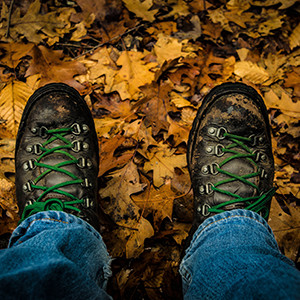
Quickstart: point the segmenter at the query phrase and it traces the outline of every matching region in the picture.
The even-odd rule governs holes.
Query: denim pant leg
[[[105,291],[107,280],[111,274],[110,267],[110,259],[105,245],[99,233],[91,226],[81,219],[67,213],[54,211],[39,212],[21,223],[13,233],[8,248],[0,251],[0,299],[111,299]]]
[[[300,299],[300,273],[294,266],[293,262],[280,253],[272,231],[265,220],[259,215],[253,212],[245,210],[232,210],[211,217],[201,224],[195,233],[192,241],[180,265],[180,272],[182,276],[184,299],[291,299]]]

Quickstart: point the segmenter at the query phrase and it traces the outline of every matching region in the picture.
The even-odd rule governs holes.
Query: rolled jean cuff
[[[13,232],[8,246],[9,248],[24,242],[30,238],[36,235],[42,231],[60,227],[65,229],[70,228],[77,226],[82,226],[94,235],[98,239],[103,243],[101,235],[89,224],[80,218],[62,211],[44,211],[35,214],[29,217],[22,222]]]
[[[253,230],[258,230],[264,233],[263,235],[269,237],[264,240],[272,248],[277,251],[279,251],[274,235],[271,229],[266,220],[256,213],[248,210],[239,209],[235,209],[218,214],[208,218],[200,225],[194,234],[191,242],[181,263],[180,268],[180,273],[182,277],[183,282],[183,286],[187,286],[190,284],[193,275],[192,266],[188,261],[191,256],[197,251],[202,244],[207,242],[210,237],[215,234],[219,230],[228,230],[231,228],[232,224],[236,224],[237,221],[245,224],[249,224]]]

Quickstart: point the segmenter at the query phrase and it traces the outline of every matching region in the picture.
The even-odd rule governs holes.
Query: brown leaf
[[[107,140],[102,139],[100,145],[100,153],[99,174],[97,175],[101,176],[108,171],[113,169],[117,167],[123,166],[126,163],[132,158],[133,154],[134,153],[125,153],[120,156],[114,156],[114,154],[117,148],[125,141],[125,137],[121,136],[115,136],[114,138]]]
[[[136,196],[133,195],[132,198],[137,205],[144,211],[145,217],[151,213],[153,214],[153,221],[155,230],[158,231],[162,222],[165,218],[169,218],[169,220],[172,220],[173,204],[174,199],[176,195],[171,189],[171,179],[165,181],[165,183],[160,189],[156,189],[153,185],[143,193]]]
[[[299,208],[293,207],[285,203],[289,210],[292,215],[289,215],[283,211],[277,201],[273,199],[270,214],[269,222],[268,222],[273,231],[279,246],[285,255],[296,263],[298,258],[298,251],[300,247],[300,213]]]
[[[287,78],[285,80],[284,86],[287,87],[292,87],[294,90],[294,95],[300,98],[300,67],[296,68],[293,68],[293,72],[287,73],[286,74]]]
[[[3,64],[9,67],[10,68],[16,68],[19,63],[21,58],[25,56],[31,50],[34,45],[35,44],[30,43],[26,44],[22,43],[1,43],[0,45],[0,49],[4,49],[5,50],[5,54],[4,55],[1,59],[1,64]]]
[[[102,201],[102,206],[105,213],[109,215],[116,224],[121,227],[114,232],[118,237],[118,244],[114,247],[118,247],[114,251],[121,253],[126,253],[126,257],[129,258],[138,256],[143,250],[144,239],[151,237],[154,233],[153,229],[150,223],[140,215],[139,209],[133,201],[131,200],[130,195],[142,191],[145,185],[139,182],[139,176],[136,165],[131,161],[122,169],[110,174],[113,178],[107,183],[106,187],[100,190],[100,195],[102,199],[108,197],[111,201],[109,203]]]
[[[41,79],[39,85],[40,87],[48,83],[55,82],[62,82],[67,84],[75,88],[80,91],[84,87],[74,80],[73,76],[87,72],[83,64],[79,62],[75,61],[66,61],[67,57],[63,53],[62,51],[58,50],[53,51],[43,46],[35,46],[31,52],[31,56],[33,57],[33,61],[27,71],[26,76],[37,74],[41,74]]]

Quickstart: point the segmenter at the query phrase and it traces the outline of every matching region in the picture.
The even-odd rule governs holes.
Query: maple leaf
[[[145,162],[144,169],[147,173],[149,171],[153,171],[153,182],[156,187],[161,187],[164,183],[166,178],[173,178],[174,174],[174,168],[182,168],[187,165],[186,160],[186,155],[180,154],[182,155],[174,155],[176,150],[168,148],[168,147],[160,142],[158,150],[149,153],[148,156],[149,161]]]
[[[1,64],[3,64],[9,67],[10,68],[16,68],[19,63],[21,58],[28,54],[28,53],[32,48],[35,45],[31,43],[26,44],[22,43],[0,43],[0,49],[4,49],[5,53],[3,57],[1,57]]]
[[[11,131],[14,136],[16,135],[22,114],[26,103],[28,99],[31,95],[33,91],[28,85],[23,82],[19,81],[11,81],[3,89],[0,94],[0,115],[6,122],[6,127]]]
[[[58,50],[53,51],[43,46],[34,46],[30,54],[33,58],[33,61],[27,71],[26,76],[37,74],[41,74],[41,78],[39,84],[41,86],[51,82],[62,82],[74,87],[79,90],[84,89],[73,77],[76,75],[85,73],[86,69],[83,64],[77,61],[66,61],[67,57],[63,53],[62,51]],[[64,60],[61,59],[64,58]]]
[[[143,193],[138,195],[133,195],[132,198],[137,205],[144,211],[144,215],[146,216],[151,213],[153,214],[153,220],[154,228],[158,231],[160,226],[162,222],[165,218],[169,218],[169,220],[172,220],[173,204],[174,199],[176,195],[171,188],[171,181],[169,178],[162,187],[158,191],[153,185]]]

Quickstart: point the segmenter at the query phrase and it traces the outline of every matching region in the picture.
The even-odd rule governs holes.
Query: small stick
[[[14,2],[14,0],[11,0],[11,1],[8,14],[7,28],[6,35],[7,39],[10,35],[10,28],[11,18],[12,10]]]
[[[98,48],[110,43],[110,42],[127,34],[130,32],[131,32],[141,27],[145,26],[145,24],[141,24],[128,30],[122,34],[119,35],[112,38],[106,42],[100,44],[87,51],[82,53],[82,54],[79,55],[72,59],[74,60],[80,57],[90,53],[97,49],[98,49]]]

